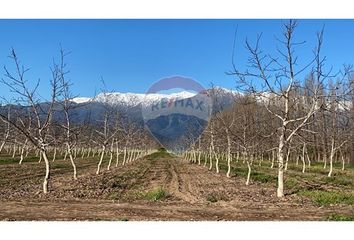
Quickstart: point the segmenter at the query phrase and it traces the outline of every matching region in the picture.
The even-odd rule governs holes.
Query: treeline
[[[201,164],[199,159],[204,159],[210,170],[215,166],[218,173],[220,159],[227,161],[228,165],[227,177],[230,175],[230,161],[242,159],[248,166],[248,175],[246,183],[249,184],[252,165],[256,162],[261,165],[263,161],[270,161],[271,168],[278,167],[278,182],[277,197],[284,197],[284,175],[290,163],[301,164],[303,173],[314,162],[323,164],[323,168],[328,170],[328,178],[333,175],[333,163],[341,161],[341,170],[344,170],[346,165],[354,162],[354,77],[352,67],[345,64],[342,70],[334,73],[332,69],[325,71],[326,57],[322,56],[321,52],[324,34],[323,30],[317,33],[317,44],[312,51],[314,57],[307,63],[299,64],[301,57],[296,55],[296,49],[303,44],[294,40],[294,34],[298,22],[290,20],[283,25],[282,38],[276,39],[282,48],[278,47],[278,56],[273,56],[261,50],[261,34],[252,45],[247,39],[245,43],[249,56],[244,65],[248,68],[242,70],[233,63],[233,69],[229,74],[236,77],[237,89],[240,93],[235,95],[234,104],[232,108],[222,111],[211,117],[208,127],[200,139],[194,143],[190,151],[185,154],[186,159]],[[305,79],[301,77],[305,71],[309,73]],[[219,89],[214,89],[214,96],[217,97]]]
[[[2,84],[7,87],[15,96],[11,100],[2,98],[3,103],[0,109],[0,132],[2,136],[0,144],[0,154],[5,153],[13,158],[20,156],[19,164],[23,163],[29,155],[39,156],[39,162],[44,162],[46,167],[43,183],[43,192],[47,194],[51,171],[51,161],[55,161],[59,155],[70,162],[73,168],[73,178],[77,180],[78,176],[75,160],[80,157],[99,157],[96,174],[99,174],[104,158],[108,156],[107,170],[111,168],[112,163],[124,165],[150,153],[156,148],[156,144],[143,127],[130,118],[128,112],[122,108],[117,108],[106,101],[104,110],[99,118],[92,119],[89,112],[84,120],[78,121],[74,114],[77,104],[72,101],[74,97],[70,90],[72,84],[67,78],[68,71],[65,62],[66,53],[61,49],[60,54],[60,59],[51,66],[50,90],[51,94],[50,99],[44,99],[38,91],[39,82],[28,80],[26,74],[28,70],[22,65],[13,49],[10,56],[14,65],[12,72],[5,67],[5,76],[1,80]]]

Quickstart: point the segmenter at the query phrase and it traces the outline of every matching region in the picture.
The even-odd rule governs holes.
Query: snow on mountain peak
[[[149,103],[152,102],[157,101],[163,98],[179,98],[181,99],[193,97],[197,93],[193,93],[185,91],[181,91],[181,92],[167,94],[157,93],[151,93],[147,94],[141,93],[129,93],[131,92],[125,93],[116,92],[110,93],[102,93],[98,94],[94,99],[93,97],[93,101],[97,102],[113,104],[113,105],[120,104],[134,106],[144,102],[145,101]]]
[[[73,102],[78,104],[88,102],[92,100],[92,98],[84,97],[76,97],[72,99],[72,103]]]
[[[145,102],[145,104],[154,103],[152,102],[158,101],[164,98],[170,99],[173,98],[183,99],[190,98],[198,94],[193,92],[187,91],[179,91],[181,92],[165,93],[148,93],[150,94],[142,93],[130,93],[132,92],[123,93],[119,92],[103,93],[98,94],[97,96],[93,98],[83,97],[79,97],[72,99],[73,102],[78,103],[83,103],[91,101],[93,102],[106,103],[114,105],[120,105],[135,106],[141,103]],[[228,89],[220,88],[224,91],[233,93],[235,92]]]

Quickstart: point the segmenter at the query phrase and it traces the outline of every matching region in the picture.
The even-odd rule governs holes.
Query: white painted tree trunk
[[[285,169],[283,170],[287,171],[288,169],[288,162],[289,164],[291,150],[289,148],[287,151],[286,161],[285,165]]]
[[[30,150],[27,146],[26,151],[25,157],[28,157],[28,155],[30,151]]]
[[[125,146],[123,153],[123,160],[122,165],[124,166],[126,162],[127,149]]]
[[[272,158],[271,167],[273,170],[274,166],[275,158],[275,153],[272,149]]]
[[[105,152],[106,147],[107,146],[103,145],[101,154],[99,163],[98,164],[96,174],[98,175],[100,171],[101,164],[102,164]]]
[[[251,164],[249,160],[247,158],[246,163],[247,161],[248,172],[247,176],[246,185],[248,186],[250,182],[251,171],[252,169],[251,168]]]
[[[64,157],[64,159],[62,160],[66,161],[67,157],[67,153],[68,155],[67,150],[65,150]]]
[[[90,156],[91,152],[91,147],[90,147],[87,152],[87,156],[86,154],[87,158]]]
[[[330,160],[329,164],[330,162],[330,169],[328,175],[328,177],[331,177],[333,172],[333,161],[335,153],[335,142],[334,138],[332,138],[331,147],[330,157],[329,162]]]
[[[219,155],[218,157],[217,153],[213,154],[215,155],[215,159],[216,161],[215,160],[216,173],[219,173]]]
[[[130,150],[128,150],[128,162],[129,164],[132,160],[133,152],[130,148]]]
[[[228,129],[226,129],[227,141],[227,161],[228,169],[226,175],[229,179],[230,176],[231,168],[231,140],[229,134]]]
[[[71,153],[69,153],[69,157],[71,162],[71,164],[73,168],[73,176],[74,180],[77,180],[77,170],[76,165],[74,161],[74,159]]]
[[[14,143],[13,149],[12,158],[15,158],[16,152],[16,146]]]
[[[259,166],[262,166],[262,163],[264,159],[264,155],[262,152],[261,157],[259,162]]]
[[[74,159],[77,159],[77,155],[78,151],[76,146],[74,149]]]
[[[118,141],[116,144],[116,165],[114,166],[118,167],[119,161],[119,150]]]
[[[19,164],[22,164],[24,158],[24,154],[26,146],[27,146],[27,141],[29,140],[26,139],[21,149],[20,155],[20,159]]]
[[[107,168],[108,172],[110,169],[113,157],[113,147],[114,141],[112,141],[110,149],[110,155],[109,162]]]
[[[279,140],[278,157],[278,180],[277,197],[281,198],[284,197],[284,158],[285,152],[284,154],[285,140],[285,132],[286,128],[287,127],[283,126],[282,133],[280,136]]]
[[[197,154],[195,149],[194,148],[192,152],[193,158],[193,163],[197,163]]]
[[[198,165],[201,165],[201,140],[199,137],[198,142]]]
[[[47,157],[47,153],[46,150],[41,150],[41,157],[43,154],[43,158],[45,163],[46,171],[43,183],[43,191],[46,195],[49,191],[48,190],[49,181],[50,177],[50,163]]]
[[[52,161],[54,162],[56,159],[57,149],[55,146],[54,150],[53,157]]]
[[[209,152],[209,170],[212,170],[212,166],[213,166],[212,162],[213,154],[212,148],[210,145]]]
[[[73,168],[73,176],[74,180],[77,180],[77,172],[76,165],[74,161],[74,156],[73,158],[71,147],[69,143],[67,141],[66,145],[67,143],[67,152],[69,156],[70,161]]]
[[[37,163],[41,163],[42,159],[42,153],[40,153],[39,158],[39,162]]]
[[[198,151],[198,164],[200,167],[201,163],[201,153],[202,155],[200,148]]]
[[[5,145],[6,141],[3,141],[0,146],[0,153],[1,153]]]
[[[308,167],[310,170],[311,166],[311,162],[308,152],[306,144],[305,146],[305,150],[306,158],[308,162]]]
[[[305,173],[306,168],[305,157],[305,153],[306,145],[304,142],[303,146],[302,155],[302,173]]]
[[[111,150],[110,155],[109,162],[107,168],[108,172],[110,169],[110,168],[112,161],[113,157],[113,153]]]

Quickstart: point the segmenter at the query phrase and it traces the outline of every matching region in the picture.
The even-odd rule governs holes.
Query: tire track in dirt
[[[169,168],[168,170],[172,176],[171,182],[170,182],[168,191],[172,194],[186,202],[191,203],[196,203],[198,200],[192,193],[190,190],[190,186],[188,180],[186,180],[184,171],[181,171],[181,166],[178,161],[180,161],[177,159],[169,159],[165,160],[169,163]]]
[[[228,179],[223,172],[218,174],[205,167],[189,163],[179,158],[169,157],[147,157],[136,162],[114,168],[109,171],[103,168],[101,175],[95,175],[96,162],[89,163],[89,171],[79,176],[78,181],[72,181],[71,176],[72,172],[67,169],[58,169],[58,174],[53,180],[54,191],[45,197],[39,196],[33,196],[31,191],[27,190],[23,196],[15,196],[8,200],[2,198],[0,190],[0,209],[0,219],[37,220],[116,220],[124,219],[135,220],[286,220],[323,220],[331,214],[336,213],[354,214],[354,206],[332,206],[319,209],[308,201],[298,201],[300,197],[289,196],[282,200],[277,199],[274,195],[275,191],[272,185],[253,182],[247,187],[244,178],[234,176]],[[145,199],[128,198],[138,192],[147,191],[157,187],[164,187],[171,196],[159,201],[149,201]],[[17,191],[22,188],[10,188],[5,185],[4,190]],[[212,195],[216,198],[216,202],[212,202],[207,198]],[[107,198],[112,193],[118,193],[114,199]],[[15,178],[7,176],[9,181]],[[28,186],[37,186],[30,182]],[[21,168],[24,174],[26,169]]]

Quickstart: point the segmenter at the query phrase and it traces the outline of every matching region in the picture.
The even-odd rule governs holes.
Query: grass
[[[312,191],[306,190],[299,192],[299,195],[305,196],[310,198],[316,204],[320,206],[324,206],[334,204],[344,204],[353,205],[354,203],[354,193],[350,192],[332,191],[330,192],[319,190]]]
[[[300,185],[299,180],[298,180],[295,178],[286,178],[284,183],[286,188],[286,189],[290,189],[294,191],[292,192],[298,192],[300,189]]]
[[[300,163],[297,167],[294,163],[290,163],[288,169],[285,173],[285,190],[293,193],[297,193],[302,196],[309,198],[317,205],[324,206],[322,205],[339,204],[354,205],[354,180],[353,164],[347,165],[345,171],[341,171],[341,167],[340,163],[336,163],[332,177],[327,177],[328,171],[330,169],[323,169],[323,163],[313,163],[310,168],[306,167],[306,172],[302,173],[302,167]],[[268,163],[269,162],[263,162],[262,166],[259,166],[256,160],[252,166],[251,181],[277,185],[277,165],[272,169]],[[238,162],[232,161],[231,173],[239,177],[246,178],[248,170],[247,165],[240,161]],[[219,166],[223,175],[227,170],[226,162],[222,161]]]
[[[214,195],[210,194],[211,195],[208,195],[206,200],[209,202],[214,203],[218,201],[218,200]]]
[[[347,186],[354,187],[354,180],[349,177],[350,176],[337,175],[336,176],[330,177],[323,177],[322,180],[327,183],[334,184],[332,185]]]
[[[7,156],[5,157],[0,157],[0,165],[11,164],[18,164],[20,160],[21,159],[17,156],[14,158],[10,157],[12,156]],[[29,157],[25,157],[22,163],[25,164],[23,163],[30,162],[37,162],[39,161],[39,157],[31,156]]]
[[[168,194],[167,195],[166,189],[165,191],[162,187],[158,187],[152,190],[147,192],[144,197],[146,200],[153,201],[158,201],[162,200],[166,198]]]
[[[252,180],[264,183],[276,183],[277,179],[277,176],[273,176],[268,174],[254,171],[255,172],[251,172],[251,180]]]
[[[327,220],[332,221],[354,221],[354,215],[350,216],[341,215],[337,214],[334,214],[330,215],[327,219]]]
[[[261,172],[263,169],[257,166],[253,166],[253,168],[251,172],[251,180],[254,181],[265,183],[276,183],[277,177],[276,175],[272,175],[267,172]],[[235,176],[247,177],[248,171],[247,167],[243,164],[241,162],[237,163],[237,167],[233,166],[231,168],[231,173],[237,175]],[[225,172],[227,171],[227,165],[222,162],[218,164],[220,169],[221,170]]]
[[[117,192],[112,192],[108,197],[108,199],[113,200],[119,200],[121,198],[121,194]]]
[[[172,155],[168,153],[165,149],[161,148],[158,151],[147,156],[148,159],[150,160],[154,160],[160,158],[171,158],[172,156]]]

